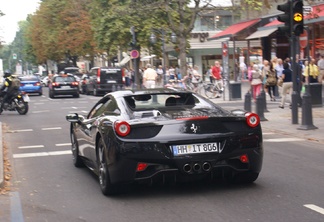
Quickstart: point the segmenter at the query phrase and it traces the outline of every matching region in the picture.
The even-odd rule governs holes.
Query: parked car
[[[79,82],[77,82],[74,76],[70,74],[62,74],[58,75],[54,75],[49,85],[49,97],[52,98],[53,98],[58,95],[71,95],[74,97],[79,97]]]
[[[19,90],[22,91],[29,93],[36,93],[42,96],[43,92],[41,81],[39,77],[34,75],[27,75],[25,76],[19,76],[20,82],[20,86]]]
[[[86,94],[92,94],[96,96],[100,94],[103,94],[124,88],[124,84],[123,80],[124,76],[124,72],[122,68],[114,67],[93,67],[89,72],[87,75],[82,77],[83,83],[84,83],[81,88],[81,91]]]
[[[120,192],[123,187],[136,182],[142,183],[163,182],[167,180],[178,181],[196,180],[221,177],[233,183],[252,183],[257,179],[262,168],[263,150],[262,131],[258,114],[237,110],[228,111],[205,98],[185,90],[167,88],[164,89],[124,90],[108,93],[97,102],[86,116],[76,113],[67,115],[66,119],[70,122],[70,135],[72,146],[73,163],[77,167],[86,166],[98,175],[101,189],[104,195],[108,195]]]

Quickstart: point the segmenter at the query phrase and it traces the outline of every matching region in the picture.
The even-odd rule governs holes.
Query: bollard
[[[114,85],[112,85],[112,92],[116,91],[116,86]]]
[[[302,125],[298,128],[296,129],[303,130],[309,130],[318,129],[317,127],[313,125],[312,112],[312,107],[311,94],[307,92],[308,91],[307,89],[306,92],[303,96],[302,103]]]
[[[264,112],[269,112],[269,110],[267,108],[266,95],[264,90],[262,88],[260,95],[262,99],[262,101],[264,108]]]
[[[267,120],[264,116],[264,105],[262,100],[263,100],[262,96],[260,95],[256,97],[256,112],[259,116],[260,117],[260,121],[267,121]]]
[[[120,91],[121,90],[121,86],[119,84],[117,87],[117,91]]]
[[[245,95],[244,106],[244,110],[250,112],[251,112],[252,108],[251,107],[251,99],[252,97],[250,91],[248,91]]]

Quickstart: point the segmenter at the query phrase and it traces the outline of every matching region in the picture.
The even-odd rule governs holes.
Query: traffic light
[[[277,17],[279,22],[283,22],[286,24],[282,27],[280,27],[277,29],[281,32],[285,32],[289,34],[287,35],[290,35],[292,31],[292,23],[291,25],[292,17],[292,12],[291,8],[292,4],[291,0],[287,0],[289,1],[284,4],[282,4],[277,6],[277,10],[284,12],[284,14],[282,14]]]
[[[292,30],[295,35],[298,36],[303,33],[304,27],[303,9],[303,0],[294,0],[293,5],[293,10],[292,8],[293,14],[292,12],[293,19],[293,23]]]

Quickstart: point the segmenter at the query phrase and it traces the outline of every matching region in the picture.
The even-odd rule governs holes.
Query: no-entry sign
[[[306,30],[304,30],[303,33],[300,34],[299,38],[300,48],[304,49],[305,48],[307,47],[308,43],[308,34]]]

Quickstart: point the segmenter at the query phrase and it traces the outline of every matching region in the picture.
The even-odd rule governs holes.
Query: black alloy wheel
[[[117,193],[118,192],[117,187],[116,185],[112,185],[110,181],[109,173],[107,163],[107,151],[104,145],[102,138],[100,138],[98,143],[97,146],[97,156],[98,172],[100,188],[101,188],[103,194],[106,195],[112,195]]]

